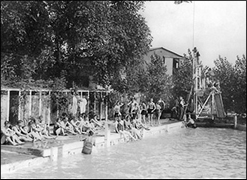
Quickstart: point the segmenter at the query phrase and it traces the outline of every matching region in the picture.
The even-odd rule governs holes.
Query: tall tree
[[[16,65],[15,72],[19,77],[24,78],[22,72],[26,70],[32,69],[28,78],[49,80],[59,77],[65,74],[68,82],[76,81],[79,85],[81,83],[80,79],[84,79],[85,75],[91,75],[97,83],[103,85],[107,84],[118,76],[120,70],[136,61],[149,49],[152,38],[148,27],[143,17],[138,12],[143,6],[143,1],[22,1],[1,1],[1,25],[2,29],[1,34],[1,61],[5,60],[4,56],[9,56],[12,52],[15,59],[12,63]],[[33,67],[23,66],[29,64]]]
[[[243,54],[242,58],[241,58],[237,56],[237,59],[235,63],[234,70],[234,90],[235,90],[233,95],[234,99],[234,110],[238,113],[246,113],[246,58]]]
[[[222,93],[222,97],[225,109],[226,110],[233,110],[234,108],[234,96],[235,92],[234,83],[234,67],[226,58],[222,58],[220,55],[219,58],[214,61],[215,65],[215,66],[213,69],[214,74],[216,79],[220,81],[220,88]]]
[[[162,62],[162,58],[156,54],[155,54],[151,56],[151,63],[147,65],[147,80],[143,83],[146,83],[147,88],[146,97],[149,98],[153,97],[156,102],[159,98],[161,98],[166,102],[170,102],[172,98],[172,85],[173,87],[172,77],[167,74],[167,68],[163,61]]]
[[[174,99],[177,97],[181,96],[185,98],[186,98],[189,93],[190,90],[192,85],[193,85],[193,57],[192,57],[190,49],[188,51],[188,55],[184,54],[184,58],[180,60],[179,65],[179,67],[176,73],[174,74],[173,79],[174,84],[173,91],[173,95]]]

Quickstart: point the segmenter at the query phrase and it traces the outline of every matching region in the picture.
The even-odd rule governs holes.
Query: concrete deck
[[[55,161],[60,157],[64,157],[78,153],[82,153],[81,152],[84,142],[80,140],[86,136],[72,135],[67,136],[60,136],[56,139],[48,140],[44,142],[38,142],[32,143],[27,142],[23,145],[18,146],[6,145],[1,145],[1,173],[7,173],[12,172],[18,169],[29,167],[35,165],[39,165],[50,160]],[[120,138],[120,135],[114,132],[114,127],[112,123],[109,126],[108,132],[104,131],[100,131],[95,138],[96,144],[93,150],[92,155],[96,151],[105,148],[122,143],[127,143],[123,138]],[[180,121],[171,120],[167,119],[163,119],[160,126],[150,127],[149,131],[144,130],[143,138],[145,138],[162,133],[171,131],[179,129],[184,127],[183,123]]]
[[[246,131],[246,123],[245,125],[241,124],[237,124],[236,128],[237,130]]]

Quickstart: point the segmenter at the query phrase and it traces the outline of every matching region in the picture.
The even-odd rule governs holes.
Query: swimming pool
[[[2,174],[2,178],[58,178],[62,179],[67,178],[94,178],[99,179],[110,178],[140,178],[144,179],[149,178],[234,178],[246,178],[246,132],[231,129],[207,128],[188,129],[183,128],[176,131],[155,136],[138,141],[122,144],[101,150],[91,155],[78,154],[64,158],[60,158],[55,162],[44,163],[42,166],[33,167],[29,169],[25,169],[19,170],[10,174]]]

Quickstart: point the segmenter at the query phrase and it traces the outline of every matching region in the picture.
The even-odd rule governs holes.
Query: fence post
[[[234,127],[236,130],[237,126],[237,114],[235,112],[234,119]]]
[[[42,114],[42,90],[40,90],[39,93],[39,116],[43,115]],[[44,116],[43,118],[45,118]]]
[[[10,103],[10,90],[7,90],[7,118],[6,116],[7,119],[5,120],[9,121],[9,111],[10,107],[9,109]]]
[[[105,114],[106,112],[105,117],[105,146],[108,147],[110,146],[110,127],[109,129],[110,124],[108,124],[108,111],[107,100],[106,102],[106,108],[105,112],[106,110]]]
[[[20,101],[21,94],[21,90],[19,90],[19,94],[18,101],[19,99],[18,108],[18,120],[23,120],[23,118],[21,118],[21,99]]]
[[[100,102],[100,108],[99,113],[100,111],[99,116],[100,122],[102,119],[102,115],[103,111],[102,104],[103,104],[102,99],[102,91],[100,94],[101,99]]]
[[[29,104],[30,102],[29,107],[29,118],[31,116],[32,108],[32,90],[30,90],[30,100]]]

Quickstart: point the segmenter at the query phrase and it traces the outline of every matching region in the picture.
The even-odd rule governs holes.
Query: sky
[[[144,8],[140,13],[145,19],[147,24],[150,28],[153,39],[151,48],[163,47],[167,49],[183,56],[184,53],[188,55],[188,49],[192,50],[195,46],[200,54],[200,60],[204,66],[215,67],[214,60],[218,59],[220,54],[220,56],[227,59],[230,63],[235,64],[237,56],[241,57],[246,54],[246,1],[192,1],[192,3],[187,3],[175,4],[174,1],[145,1]]]

